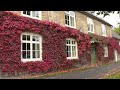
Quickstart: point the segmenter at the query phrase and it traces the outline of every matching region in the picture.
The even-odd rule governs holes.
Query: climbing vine
[[[97,61],[103,61],[104,63],[108,63],[109,61],[113,61],[114,59],[114,52],[115,48],[118,52],[119,55],[120,53],[120,47],[118,43],[118,41],[111,37],[107,37],[101,36],[91,33],[89,33],[89,35],[91,39],[91,40],[95,41],[96,53]],[[104,57],[104,46],[107,45],[108,47],[108,57]]]
[[[103,45],[106,44],[108,45],[109,52],[108,57],[103,60],[106,61],[113,60],[114,57],[113,54],[114,49],[118,49],[117,50],[120,54],[120,48],[119,50],[118,42],[114,39],[110,37],[103,37],[95,35],[92,34],[88,35],[79,31],[79,30],[67,27],[64,27],[60,25],[53,22],[45,21],[38,20],[25,17],[17,15],[11,12],[0,11],[0,63],[1,69],[3,73],[9,73],[14,75],[16,71],[19,75],[19,72],[29,72],[27,73],[35,72],[46,72],[50,71],[63,69],[70,68],[77,62],[81,62],[81,57],[83,57],[83,55],[86,55],[87,62],[91,62],[90,53],[90,39],[92,39],[96,40],[96,51],[97,59],[100,60],[101,60],[101,55],[102,57],[104,52],[103,48]],[[31,62],[27,62],[25,63],[21,62],[21,34],[24,32],[30,32],[40,34],[42,37],[42,57],[43,61]],[[66,38],[72,38],[76,40],[78,44],[78,53],[79,59],[69,60],[67,60],[66,49]]]
[[[11,12],[7,12],[3,11],[5,12],[0,12],[0,57],[1,69],[3,73],[7,73],[14,74],[15,72],[19,73],[20,72],[49,72],[47,71],[62,69],[69,68],[73,66],[75,62],[80,61],[82,61],[80,59],[83,54],[90,49],[90,39],[88,35],[83,33],[78,30],[72,28],[60,26],[60,25],[53,22],[45,21],[38,20],[25,17],[21,16],[19,16]],[[25,63],[21,62],[21,40],[20,40],[22,32],[30,32],[40,34],[42,37],[42,55],[43,61],[41,62],[29,62]],[[73,60],[67,60],[66,49],[66,38],[73,38],[77,41],[78,45],[78,53],[79,59]],[[88,60],[89,59],[89,55],[87,55]]]

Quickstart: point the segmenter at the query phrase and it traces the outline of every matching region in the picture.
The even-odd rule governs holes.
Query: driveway
[[[61,74],[54,76],[52,76],[44,78],[42,79],[99,79],[105,75],[106,74],[110,72],[117,71],[115,70],[120,70],[120,62],[116,62],[118,63],[113,63],[109,65],[103,66],[101,66],[94,68],[82,71],[75,71],[67,73]]]

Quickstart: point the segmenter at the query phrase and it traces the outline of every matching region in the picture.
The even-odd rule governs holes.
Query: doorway
[[[95,64],[96,62],[96,48],[95,47],[91,47],[91,64]]]

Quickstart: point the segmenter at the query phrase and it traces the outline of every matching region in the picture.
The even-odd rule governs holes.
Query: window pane
[[[27,11],[27,15],[31,16],[30,15],[30,11]]]
[[[69,16],[66,14],[65,17],[65,24],[69,25],[68,24]]]
[[[71,46],[68,46],[68,51],[71,51]]]
[[[74,23],[74,17],[72,21],[72,26],[74,27],[75,26]]]
[[[72,27],[72,17],[70,17],[70,24]]]
[[[27,50],[30,50],[30,43],[27,43]]]
[[[69,57],[69,53],[67,51],[67,57]]]
[[[33,36],[32,39],[32,41],[39,41],[39,37],[37,36]]]
[[[40,50],[40,46],[41,45],[37,44],[37,50]]]
[[[90,24],[88,24],[88,31],[92,31],[90,29]]]
[[[76,57],[76,51],[74,52],[75,56],[73,57]]]
[[[37,58],[35,56],[35,51],[33,51],[33,58]]]
[[[23,11],[23,14],[26,14],[27,11]]]
[[[27,59],[30,59],[30,51],[27,51]]]
[[[40,58],[40,51],[37,51],[37,58]]]
[[[76,41],[74,41],[74,44],[76,44]]]
[[[67,57],[71,57],[71,52],[67,52]]]
[[[71,24],[69,25],[74,26],[74,18],[72,17],[70,17],[70,22]]]
[[[72,57],[76,57],[76,46],[72,46]]]
[[[104,57],[108,57],[108,47],[106,45],[104,48]]]
[[[70,46],[67,46],[66,48],[67,52],[66,50],[67,54],[67,57],[71,57],[71,50]]]
[[[72,57],[75,57],[75,55],[73,51],[72,53]]]
[[[71,11],[69,11],[70,16],[74,16],[73,17],[75,16],[75,12]]]
[[[72,40],[72,44],[75,44],[75,42],[76,41]]]
[[[36,17],[39,18],[39,11],[32,11],[32,17]]]
[[[77,46],[72,46],[72,51],[75,51],[75,47]]]
[[[25,59],[26,59],[26,51],[22,51],[22,58]]]
[[[35,11],[32,11],[32,16],[35,17]]]
[[[70,40],[66,40],[66,44],[70,44]]]
[[[68,22],[66,18],[65,23],[67,25],[69,24],[66,22]]]
[[[70,24],[69,20],[69,16],[68,14],[67,19],[68,20],[67,24],[70,25],[69,22]]]
[[[22,43],[22,50],[26,50],[26,43]]]
[[[39,41],[39,37],[37,35],[35,38],[35,41]]]
[[[26,35],[23,35],[22,38],[22,40],[26,40]]]
[[[30,35],[27,35],[27,41],[30,41]]]
[[[32,45],[32,50],[35,50],[35,44]]]
[[[66,46],[66,51],[68,52],[69,49],[68,48],[70,47]]]
[[[65,24],[69,25],[69,14],[65,14]]]
[[[91,23],[91,30],[93,33],[93,25]]]
[[[35,11],[35,14],[38,19],[39,17],[39,11]]]
[[[68,57],[71,57],[71,52],[68,52]]]
[[[71,42],[72,41],[68,40],[68,44],[71,44]]]
[[[33,36],[32,39],[32,41],[35,41],[35,36]]]

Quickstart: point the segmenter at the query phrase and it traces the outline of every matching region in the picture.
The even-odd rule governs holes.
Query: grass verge
[[[109,75],[103,78],[106,79],[120,79],[120,70],[119,72]]]

